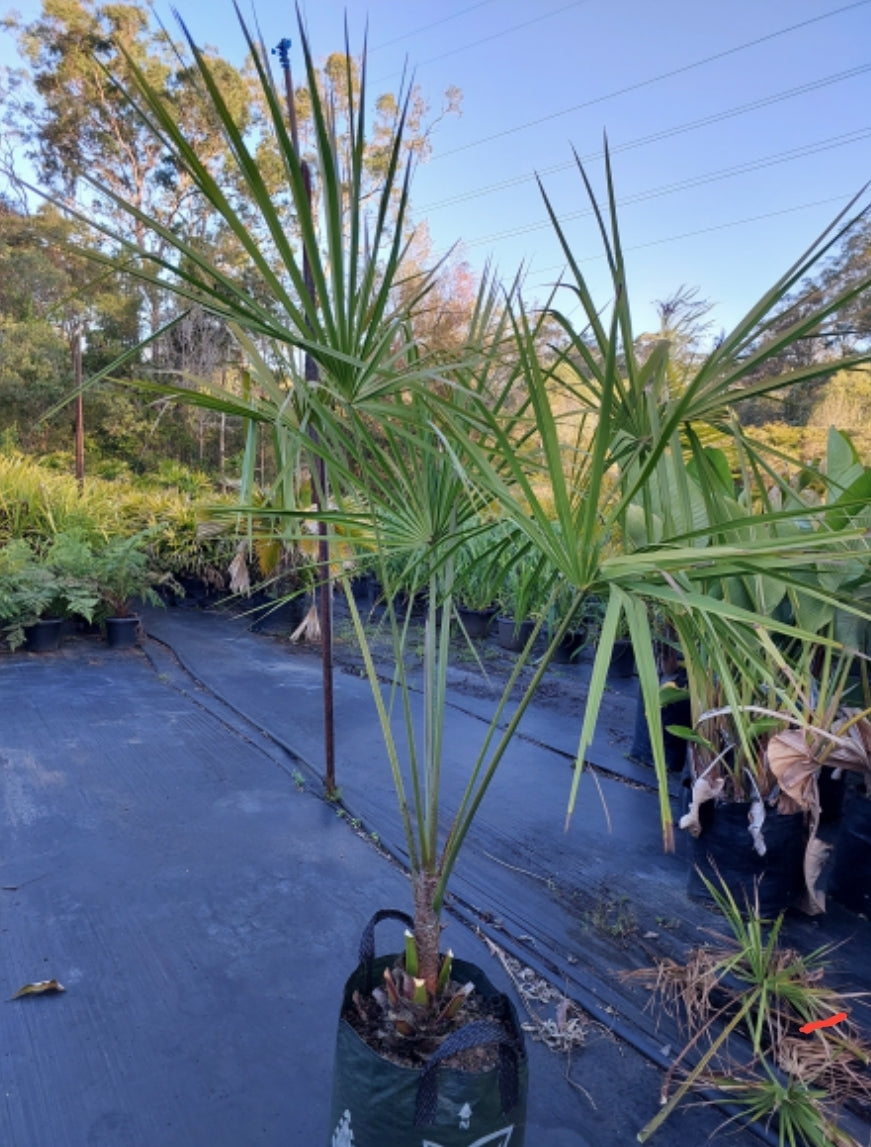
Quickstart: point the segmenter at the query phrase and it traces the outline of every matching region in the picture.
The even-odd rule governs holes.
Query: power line
[[[682,240],[790,214],[834,203],[845,204],[845,197],[840,195],[779,210],[711,226],[630,246],[623,249],[627,253],[641,250]],[[540,275],[555,271],[562,272],[566,270],[566,263],[539,269],[535,274]],[[603,253],[576,259],[577,264],[596,261],[605,257]],[[555,285],[539,283],[538,287]]]
[[[542,14],[488,36],[472,41],[430,58],[416,62],[415,68],[419,68],[444,59],[480,45],[505,36],[590,2],[590,0],[573,0],[561,7]],[[395,72],[381,78],[378,83],[386,82],[401,73]],[[862,0],[862,2],[871,2],[871,0]]]
[[[871,0],[854,0],[854,2],[754,39],[737,46],[712,54],[694,62],[593,98],[568,108],[552,113],[439,153],[431,158],[431,162],[465,151],[592,106],[631,92],[636,91],[736,54],[789,33],[812,25],[868,4]]]
[[[645,190],[626,197],[619,202],[621,207],[733,177],[861,141],[871,136],[871,126],[847,133],[783,152],[754,161],[749,161],[730,168],[720,169],[659,187]],[[549,228],[552,224],[546,219],[464,242],[464,247],[473,247],[492,243]],[[572,221],[593,215],[592,208],[561,215],[560,223]]]
[[[610,146],[610,151],[612,155],[657,142],[757,110],[762,108],[854,77],[871,71],[871,63],[868,63],[741,105],[641,137],[622,144]],[[418,210],[420,214],[428,214],[446,207],[501,191],[528,182],[534,182],[537,176],[546,176],[577,168],[573,159],[543,168],[536,172],[530,172],[428,204],[422,205]],[[601,149],[581,157],[585,163],[602,158],[604,153]]]
[[[377,45],[370,51],[377,51],[412,37],[463,16],[482,7],[492,4],[496,0],[478,0],[478,2],[470,5],[458,11],[426,24]]]

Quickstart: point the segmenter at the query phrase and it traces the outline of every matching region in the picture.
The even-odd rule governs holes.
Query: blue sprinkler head
[[[289,68],[289,54],[292,44],[290,38],[283,38],[276,47],[272,49],[272,54],[277,54],[282,68]]]

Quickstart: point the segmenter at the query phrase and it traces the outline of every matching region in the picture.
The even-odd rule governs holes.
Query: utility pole
[[[318,567],[319,605],[322,652],[322,666],[325,754],[324,784],[327,795],[331,796],[336,793],[333,685],[332,613],[332,586],[330,566],[330,552],[326,521],[318,520]],[[308,205],[312,203],[311,173],[308,163],[301,157],[289,53],[292,42],[285,37],[273,50],[278,56],[284,74],[285,92],[292,143],[299,162]],[[328,507],[328,495],[325,465],[319,454],[314,454],[314,492],[321,510]],[[314,284],[307,249],[303,249],[303,278],[306,291],[313,306],[316,302]],[[304,362],[304,376],[307,382],[317,382],[319,378],[318,365],[306,351]],[[316,432],[313,428],[310,432],[313,442],[317,444]]]

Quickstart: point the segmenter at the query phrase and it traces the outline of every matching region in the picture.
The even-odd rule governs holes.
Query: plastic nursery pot
[[[374,576],[370,573],[361,573],[352,578],[351,583],[352,592],[355,602],[366,607],[370,607],[374,604],[376,593],[376,585]]]
[[[553,664],[576,664],[586,641],[586,631],[581,629],[567,632],[555,649],[551,659]]]
[[[614,643],[608,672],[610,676],[618,678],[628,678],[634,675],[635,669],[634,649],[630,640],[626,639],[618,639]]]
[[[534,629],[534,622],[530,619],[519,622],[510,617],[500,616],[497,620],[497,642],[502,648],[514,652],[520,652],[525,648]]]
[[[660,719],[662,727],[666,764],[670,772],[681,773],[686,762],[688,741],[668,731],[668,726],[681,726],[688,727],[692,725],[691,704],[688,697],[663,706],[660,711]],[[652,766],[653,758],[649,727],[642,697],[640,692],[636,705],[632,747],[628,755],[631,759]]]
[[[749,829],[750,802],[722,802],[708,801],[701,806],[699,814],[702,831],[698,837],[692,838],[691,863],[687,892],[690,897],[710,903],[712,899],[699,874],[699,870],[716,887],[722,879],[742,909],[746,903],[753,904],[757,885],[761,916],[771,919],[797,902],[804,889],[803,864],[806,843],[804,813],[779,814],[768,808],[763,828],[766,852],[762,857],[755,849]]]
[[[820,823],[824,825],[836,824],[841,820],[844,809],[846,790],[846,774],[842,771],[837,775],[835,770],[824,764],[820,769],[817,777],[820,806]]]
[[[187,607],[202,607],[206,604],[208,596],[208,587],[202,578],[189,575],[181,575],[176,579],[184,591],[183,595],[180,599],[176,596],[175,604],[181,604]]]
[[[524,1146],[528,1080],[528,1066],[522,1034],[513,1006],[474,964],[454,959],[454,978],[475,984],[475,991],[487,1001],[493,1020],[476,1021],[454,1032],[421,1068],[404,1067],[382,1057],[364,1041],[345,1019],[340,1018],[337,1036],[328,1147],[452,1147],[520,1147]],[[342,1012],[350,1005],[354,991],[365,993],[382,980],[383,969],[396,963],[396,955],[374,958],[373,924],[391,914],[408,921],[405,914],[388,911],[374,916],[361,941],[361,962],[345,985]],[[446,1062],[460,1050],[498,1043],[498,1064],[488,1070],[477,1072],[453,1068]]]
[[[41,653],[55,651],[59,649],[62,634],[63,620],[59,619],[41,619],[31,625],[24,627],[25,639],[25,649],[29,652]]]
[[[125,617],[107,618],[105,623],[107,644],[112,648],[119,649],[132,648],[137,644],[140,622],[138,617]]]
[[[871,800],[857,792],[850,792],[835,848],[832,872],[827,892],[831,898],[850,910],[871,917]]]
[[[273,601],[269,599],[257,612],[256,616],[250,627],[253,632],[280,633],[291,632],[299,626],[304,619],[308,606],[307,599],[301,596],[297,596],[283,601]]]
[[[490,630],[496,611],[492,609],[472,609],[460,606],[457,610],[457,614],[467,636],[472,639],[478,639],[486,637]]]

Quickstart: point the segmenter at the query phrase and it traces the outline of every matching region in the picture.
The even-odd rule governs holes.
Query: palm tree
[[[283,507],[289,524],[317,516],[334,536],[369,552],[385,568],[396,665],[393,688],[385,698],[361,619],[348,595],[381,721],[405,834],[415,910],[414,940],[408,958],[432,998],[447,964],[438,956],[439,918],[448,879],[490,781],[569,619],[558,629],[512,717],[501,726],[520,661],[473,762],[459,809],[447,824],[439,803],[446,679],[453,608],[453,560],[459,549],[503,516],[492,546],[481,546],[481,573],[498,585],[510,555],[527,550],[552,595],[597,596],[604,604],[603,627],[577,753],[581,766],[596,723],[610,651],[622,620],[629,624],[648,715],[658,714],[654,618],[664,623],[693,664],[720,674],[767,672],[754,640],[759,628],[791,629],[717,593],[726,579],[780,576],[786,553],[794,570],[837,559],[860,540],[850,528],[799,530],[795,515],[747,506],[736,518],[717,482],[724,460],[704,437],[712,433],[735,444],[749,476],[770,475],[765,458],[739,429],[731,411],[744,397],[775,388],[772,382],[745,385],[755,368],[831,310],[801,321],[760,349],[777,302],[837,240],[836,231],[803,258],[675,392],[668,386],[668,346],[662,343],[644,362],[637,361],[609,168],[609,215],[599,220],[613,279],[611,319],[602,320],[550,204],[584,317],[580,328],[556,309],[530,316],[513,289],[503,299],[493,282],[484,283],[460,354],[451,363],[428,358],[413,342],[413,317],[433,283],[432,273],[407,270],[409,169],[400,163],[408,94],[401,100],[377,194],[363,193],[366,152],[366,66],[346,68],[349,146],[339,145],[302,28],[300,32],[312,111],[317,194],[313,203],[265,54],[242,23],[286,183],[279,194],[270,192],[249,139],[229,108],[208,62],[188,35],[199,81],[212,103],[236,167],[226,186],[211,175],[176,119],[132,58],[127,97],[222,221],[238,249],[232,266],[116,197],[114,202],[165,239],[168,252],[159,259],[102,225],[103,237],[131,257],[132,273],[224,319],[249,359],[251,384],[242,398],[209,384],[196,391],[163,385],[160,392],[271,427],[324,464],[333,505]],[[405,664],[410,619],[395,607],[387,562],[412,589],[426,590],[424,728],[416,731]],[[566,392],[584,417],[584,432],[567,448],[559,432],[554,396]],[[672,839],[662,740],[652,725],[665,845]],[[542,333],[555,317],[569,344],[555,359],[542,351]],[[395,697],[408,741],[402,749],[391,720]],[[317,365],[317,379],[301,366],[303,353]],[[802,590],[825,599],[823,588]]]

